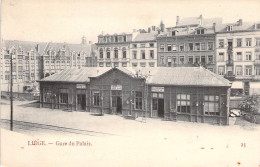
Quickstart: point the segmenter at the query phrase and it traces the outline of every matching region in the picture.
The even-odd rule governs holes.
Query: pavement
[[[117,115],[94,116],[87,112],[68,112],[43,108],[39,108],[37,103],[25,101],[14,101],[14,120],[24,121],[45,124],[91,131],[113,134],[109,136],[93,136],[58,133],[54,131],[32,131],[17,129],[14,126],[14,132],[1,128],[2,135],[1,139],[2,159],[2,166],[13,166],[17,167],[22,166],[83,166],[135,166],[139,167],[176,166],[225,166],[229,167],[236,166],[244,166],[248,167],[252,166],[260,166],[260,126],[245,121],[241,118],[230,118],[231,126],[222,126],[198,123],[163,121],[160,119],[147,118],[146,123],[142,123],[140,118],[133,120],[129,120]],[[1,101],[1,119],[9,119],[10,115],[10,106],[8,101]],[[91,143],[91,146],[62,146],[58,143],[77,143],[78,140],[82,143]],[[46,146],[33,146],[27,144],[31,141],[37,141],[38,139],[47,143],[53,143]]]

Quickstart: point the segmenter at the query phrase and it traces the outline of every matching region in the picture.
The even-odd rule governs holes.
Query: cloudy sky
[[[185,17],[190,17],[202,15],[207,18],[216,17],[222,17],[224,22],[234,22],[241,18],[244,21],[260,21],[260,0],[207,0],[132,0],[82,0],[2,0],[1,5],[1,24],[2,38],[12,40],[41,41],[46,41],[77,43],[81,43],[81,38],[84,34],[88,39],[96,43],[98,35],[102,32],[109,33],[131,32],[134,29],[145,28],[154,25],[159,25],[162,18],[166,26],[175,26],[176,16]]]

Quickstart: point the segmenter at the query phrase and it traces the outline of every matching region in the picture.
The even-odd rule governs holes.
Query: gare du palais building
[[[202,67],[180,67],[172,68],[168,67],[146,68],[129,68],[121,67],[107,68],[87,67],[85,68],[69,68],[38,81],[40,84],[40,107],[47,108],[88,112],[98,114],[115,114],[125,116],[159,118],[170,118],[170,120],[185,121],[225,125],[229,124],[229,107],[230,82],[216,74]]]

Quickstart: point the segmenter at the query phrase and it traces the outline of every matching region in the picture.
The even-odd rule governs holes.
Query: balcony
[[[227,74],[224,75],[224,79],[225,78],[231,81],[234,81],[236,77],[233,73],[232,71],[228,71]]]
[[[258,65],[259,67],[260,63],[260,60],[255,60],[254,63],[254,65]]]
[[[228,46],[227,50],[229,51],[233,51],[233,47],[232,46]]]
[[[226,63],[227,66],[233,66],[233,60],[231,59],[229,60],[227,60]]]

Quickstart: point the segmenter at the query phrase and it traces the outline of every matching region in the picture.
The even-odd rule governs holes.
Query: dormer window
[[[228,25],[227,27],[227,31],[232,31],[233,30],[233,26],[232,25]]]
[[[176,31],[172,31],[172,36],[175,36],[176,35]]]
[[[197,34],[204,34],[205,33],[204,29],[197,29]]]

